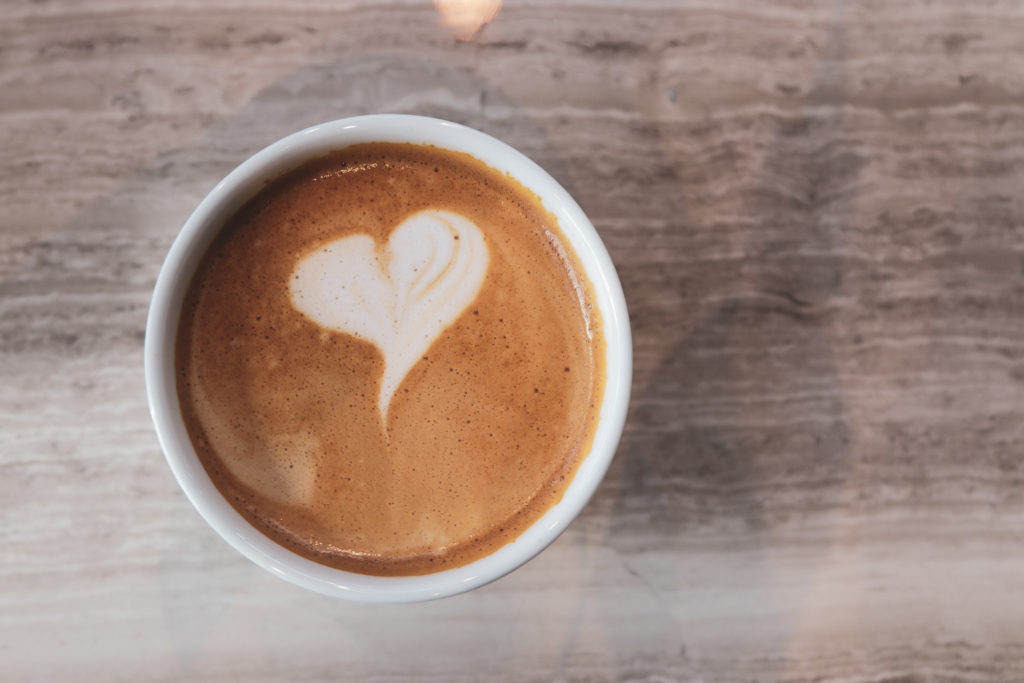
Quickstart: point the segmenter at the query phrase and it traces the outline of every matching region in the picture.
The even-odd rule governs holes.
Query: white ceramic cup
[[[603,478],[619,442],[628,406],[632,369],[631,335],[624,297],[613,265],[596,231],[574,200],[550,175],[521,153],[490,136],[458,124],[431,118],[401,115],[372,115],[337,120],[298,131],[255,154],[220,181],[192,213],[174,242],[159,274],[148,313],[144,350],[146,387],[151,415],[168,464],[189,500],[212,528],[241,553],[260,566],[286,580],[319,593],[366,602],[388,603],[421,601],[458,594],[490,582],[521,566],[554,541],[583,508]],[[485,557],[464,566],[422,576],[381,577],[342,571],[311,561],[274,542],[246,521],[218,492],[195,453],[181,415],[175,383],[174,350],[178,321],[184,295],[199,261],[224,222],[271,179],[329,151],[364,142],[403,142],[427,144],[469,154],[500,171],[505,171],[539,196],[545,208],[554,214],[590,280],[605,329],[607,380],[594,442],[562,498],[518,538]]]

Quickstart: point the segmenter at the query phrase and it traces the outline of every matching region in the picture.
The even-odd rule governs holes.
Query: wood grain
[[[95,1],[6,2],[0,12],[0,408],[0,679],[12,680],[812,681],[1009,681],[1024,678],[1024,9],[1014,1],[808,2],[612,2],[510,3],[472,42],[457,42],[428,2]],[[629,423],[613,469],[585,513],[553,547],[512,576],[465,596],[423,605],[375,608],[329,601],[285,584],[248,563],[208,529],[181,494],[160,454],[145,407],[141,351],[148,298],[165,251],[196,202],[235,164],[280,136],[322,120],[384,110],[441,116],[486,130],[529,154],[569,188],[595,223],[619,268],[632,316],[636,373]]]

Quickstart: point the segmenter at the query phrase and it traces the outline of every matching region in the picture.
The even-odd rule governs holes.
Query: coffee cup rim
[[[290,582],[325,595],[372,603],[418,602],[459,594],[492,582],[526,563],[553,542],[579,514],[603,479],[616,450],[625,422],[632,376],[632,343],[626,303],[616,270],[598,233],[577,203],[555,179],[521,152],[488,134],[451,121],[414,115],[379,114],[344,118],[315,125],[286,136],[249,157],[217,183],[194,210],[174,240],[157,277],[148,313],[144,346],[145,380],[149,409],[165,459],[187,498],[210,526],[234,548],[262,568]],[[518,537],[487,556],[463,566],[421,576],[371,576],[328,567],[298,555],[261,533],[233,508],[214,485],[199,460],[186,431],[177,396],[174,367],[174,348],[182,301],[197,264],[225,220],[268,181],[316,156],[362,142],[408,142],[468,153],[488,165],[511,176],[535,193],[555,217],[589,278],[604,327],[607,379],[592,448],[582,461],[561,499]]]

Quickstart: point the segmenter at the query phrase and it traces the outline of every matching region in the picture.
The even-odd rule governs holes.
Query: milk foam
[[[385,422],[392,397],[407,374],[444,330],[454,323],[476,297],[485,278],[489,262],[489,252],[480,229],[465,217],[448,211],[428,210],[413,214],[393,231],[386,245],[379,246],[368,234],[353,235],[331,242],[300,261],[290,280],[290,299],[295,308],[321,326],[372,342],[384,355],[385,367],[380,387],[379,410]]]

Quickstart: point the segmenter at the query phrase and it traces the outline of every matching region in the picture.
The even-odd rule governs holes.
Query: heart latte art
[[[197,454],[215,486],[238,513],[269,538],[311,560],[342,569],[378,575],[426,574],[473,562],[512,542],[561,498],[592,441],[604,385],[604,350],[599,311],[591,308],[590,287],[554,217],[520,183],[469,156],[428,146],[377,143],[352,146],[310,161],[265,186],[226,221],[198,267],[184,300],[176,341],[176,377],[182,416]]]
[[[291,301],[297,309],[322,326],[372,342],[384,356],[385,364],[379,395],[379,410],[386,423],[388,406],[402,379],[446,328],[453,323],[476,297],[487,271],[489,256],[483,236],[472,222],[452,212],[432,210],[417,213],[396,228],[385,245],[380,246],[367,234],[350,235],[332,242],[303,259],[296,269],[290,284]]]

